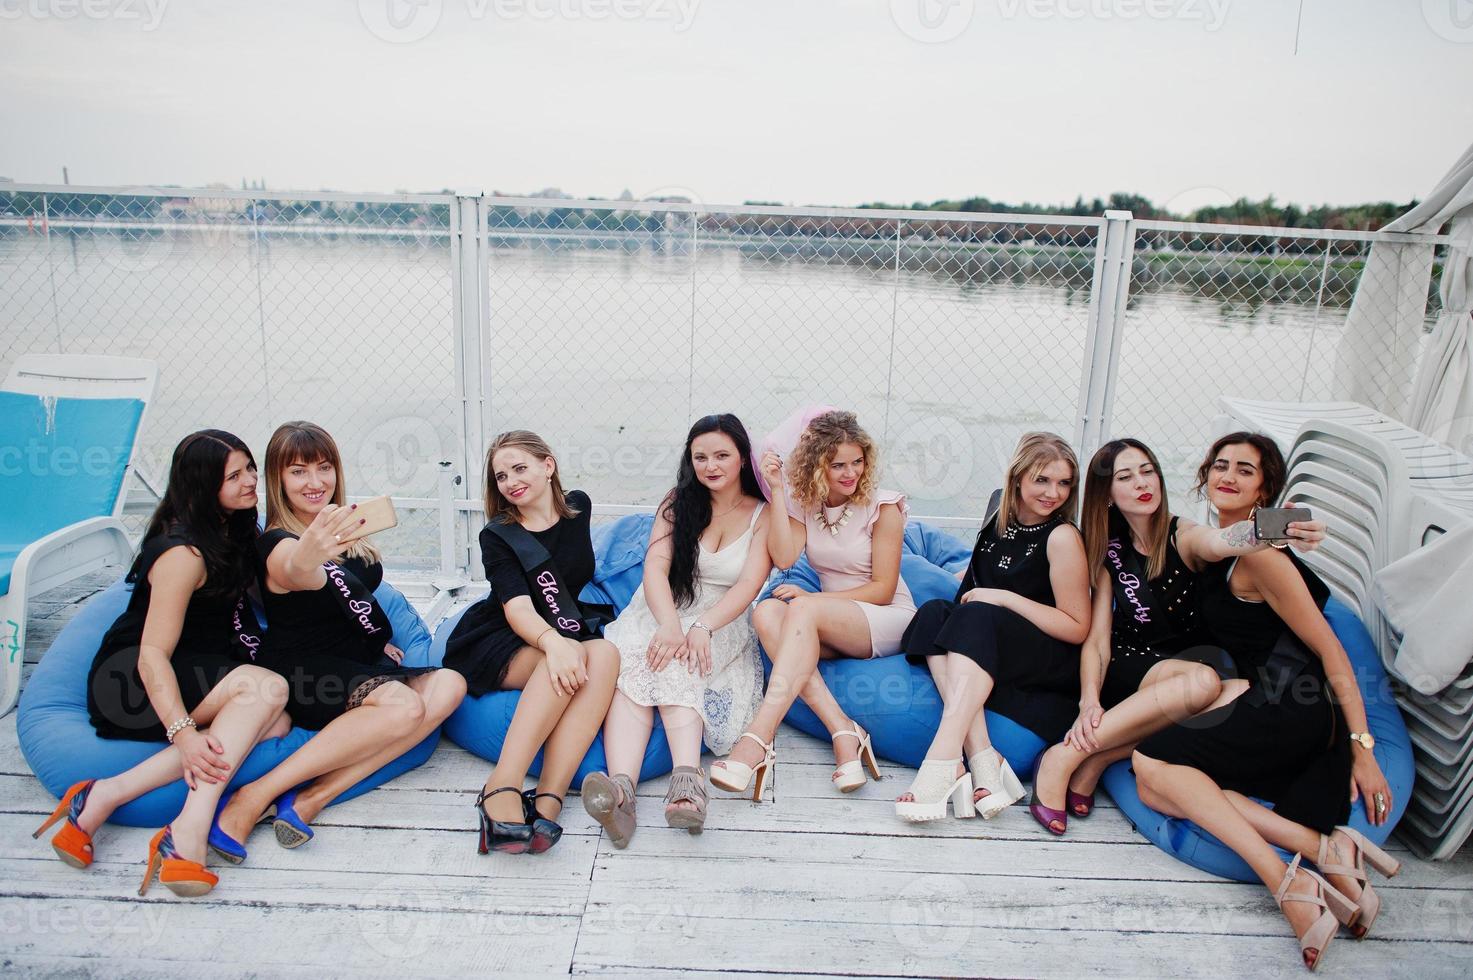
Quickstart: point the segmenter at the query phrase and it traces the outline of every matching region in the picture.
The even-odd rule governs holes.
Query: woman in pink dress
[[[914,601],[899,574],[906,508],[904,494],[876,489],[876,448],[852,412],[834,411],[817,416],[808,425],[786,465],[774,452],[765,453],[759,465],[773,501],[767,543],[774,565],[789,569],[804,550],[819,579],[821,592],[811,594],[794,584],[782,584],[755,609],[752,622],[774,666],[761,707],[727,759],[714,763],[710,781],[728,791],[743,792],[755,781],[753,800],[758,799],[776,760],[771,741],[794,699],[800,696],[825,724],[833,741],[837,767],[832,780],[839,791],[849,793],[866,782],[864,766],[880,777],[868,734],[850,720],[815,670],[820,657],[868,658],[899,653],[901,636],[915,612]]]

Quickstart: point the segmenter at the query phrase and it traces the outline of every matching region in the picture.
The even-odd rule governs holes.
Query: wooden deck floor
[[[369,795],[325,811],[314,840],[296,851],[282,850],[265,830],[252,837],[247,864],[220,869],[221,885],[205,899],[178,900],[162,887],[136,897],[148,830],[107,827],[97,838],[97,862],[85,873],[66,867],[29,833],[55,802],[30,773],[18,749],[13,712],[0,728],[0,973],[77,976],[475,975],[566,976],[570,974],[880,976],[1299,976],[1297,946],[1264,889],[1202,875],[1146,843],[1108,802],[1061,840],[1050,839],[1018,805],[991,822],[951,820],[913,828],[896,820],[889,801],[907,786],[911,771],[885,764],[886,780],[843,798],[828,785],[833,760],[825,744],[784,728],[773,790],[761,805],[714,795],[707,832],[695,838],[662,825],[663,778],[640,786],[640,829],[628,850],[615,851],[572,797],[560,845],[541,856],[475,855],[472,798],[489,765],[445,741],[427,764]],[[1378,886],[1386,903],[1373,938],[1360,944],[1341,934],[1321,973],[1347,977],[1466,977],[1473,973],[1473,857],[1431,865],[1392,843],[1407,863],[1399,877]],[[27,659],[37,657],[92,585],[38,601]]]

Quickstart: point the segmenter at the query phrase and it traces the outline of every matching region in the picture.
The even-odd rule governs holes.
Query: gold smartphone
[[[363,523],[357,526],[342,543],[349,543],[372,534],[396,527],[398,523],[397,516],[391,498],[385,495],[368,499],[357,504],[356,511]]]

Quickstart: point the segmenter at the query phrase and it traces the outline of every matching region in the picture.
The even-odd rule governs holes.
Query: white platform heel
[[[841,793],[850,793],[864,785],[866,781],[865,768],[867,767],[877,782],[881,776],[872,747],[870,735],[856,725],[853,730],[844,730],[833,733],[831,741],[846,736],[855,738],[859,743],[858,755],[856,759],[848,761],[837,768],[832,777],[833,784]]]
[[[986,789],[989,795],[975,801],[977,812],[985,819],[991,819],[1024,797],[1024,788],[1009,764],[995,748],[989,747],[970,757],[967,763],[973,777],[973,792],[978,789]]]
[[[775,767],[776,756],[773,744],[765,742],[751,732],[743,732],[739,739],[752,739],[764,750],[764,759],[754,767],[728,759],[716,761],[711,767],[709,779],[712,784],[728,792],[745,793],[756,777],[752,797],[753,802],[760,802],[765,782]]]
[[[972,797],[973,792],[971,775],[964,771],[961,776],[954,775],[961,762],[961,758],[950,760],[924,760],[910,788],[911,801],[895,801],[896,815],[909,822],[924,822],[945,819],[949,802],[956,818],[972,818],[976,812]]]

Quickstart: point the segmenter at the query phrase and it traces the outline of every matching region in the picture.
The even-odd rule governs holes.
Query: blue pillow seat
[[[876,755],[904,765],[918,768],[939,726],[943,704],[927,667],[908,663],[903,655],[864,660],[841,658],[819,661],[819,674],[846,714],[870,734]],[[972,549],[957,538],[923,523],[911,521],[906,526],[900,572],[917,606],[933,599],[954,599],[959,583],[956,574],[969,563]],[[1046,746],[1043,738],[1008,718],[987,709],[986,718],[990,740],[1017,773],[1027,775]],[[819,591],[818,577],[804,555],[788,571],[777,573],[759,598],[767,598],[778,584],[794,584],[808,591]],[[800,699],[795,701],[784,720],[793,727],[827,742],[830,733],[812,710]],[[764,651],[764,669],[770,676],[771,664]]]
[[[91,663],[106,631],[126,607],[131,587],[121,580],[88,601],[58,635],[21,693],[16,721],[19,743],[28,764],[47,790],[59,798],[75,782],[119,774],[157,753],[166,743],[102,739],[91,726],[87,709],[86,682]],[[393,624],[393,642],[403,650],[406,666],[426,666],[432,638],[422,619],[399,591],[385,581],[374,594]],[[117,809],[109,822],[130,826],[159,827],[173,819],[183,806],[187,791],[181,778]],[[261,741],[232,775],[231,787],[260,778],[307,742],[315,732],[295,727],[284,737]],[[438,729],[409,751],[341,794],[333,804],[354,798],[427,761],[439,740]]]
[[[1325,607],[1326,618],[1346,651],[1356,675],[1366,709],[1370,731],[1376,739],[1375,754],[1389,785],[1394,802],[1388,821],[1377,827],[1368,822],[1363,801],[1353,804],[1349,824],[1377,844],[1385,843],[1404,812],[1412,791],[1414,768],[1410,739],[1386,673],[1380,661],[1373,640],[1355,613],[1339,600],[1331,599]],[[1244,860],[1192,821],[1167,817],[1145,805],[1138,795],[1134,773],[1127,759],[1107,768],[1101,783],[1138,832],[1171,855],[1196,868],[1221,877],[1246,882],[1259,881]],[[1280,851],[1286,861],[1291,856]]]

